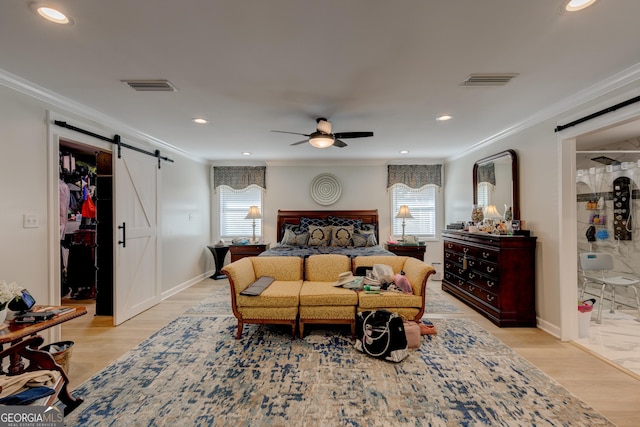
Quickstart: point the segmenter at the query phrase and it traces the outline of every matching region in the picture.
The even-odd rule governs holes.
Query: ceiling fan
[[[345,147],[348,145],[340,139],[343,139],[369,137],[373,136],[373,132],[352,132],[332,133],[332,124],[326,118],[316,118],[317,126],[316,131],[310,134],[306,134],[294,132],[272,130],[272,132],[285,133],[305,136],[307,139],[290,144],[292,146],[302,144],[306,142],[316,148],[327,148],[331,146],[341,147]]]

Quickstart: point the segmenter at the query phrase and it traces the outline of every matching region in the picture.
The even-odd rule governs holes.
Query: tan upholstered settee
[[[238,330],[236,338],[241,338],[243,323],[278,324],[291,324],[294,337],[297,321],[302,338],[305,324],[347,324],[351,326],[351,334],[355,336],[355,316],[358,311],[385,309],[401,314],[410,319],[420,320],[424,312],[427,278],[436,271],[424,262],[414,258],[401,256],[364,256],[351,259],[345,255],[324,254],[311,256],[303,260],[298,257],[250,257],[241,259],[224,267],[221,271],[228,277],[231,289],[233,313],[238,320]],[[391,266],[395,273],[404,271],[413,288],[413,295],[383,291],[378,295],[332,286],[337,280],[340,273],[350,270],[354,273],[358,267],[370,267],[374,264],[386,264]],[[260,296],[246,296],[239,294],[261,276],[270,276],[276,279]]]

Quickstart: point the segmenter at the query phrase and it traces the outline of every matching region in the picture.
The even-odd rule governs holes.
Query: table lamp
[[[405,219],[408,218],[413,219],[413,216],[412,216],[408,206],[406,205],[401,205],[398,212],[396,216],[396,218],[402,218],[402,237],[401,239],[404,243],[405,237]]]
[[[260,211],[258,206],[250,206],[250,207],[249,211],[245,219],[252,219],[252,226],[253,230],[252,239],[252,243],[257,243],[257,241],[255,233],[256,219],[258,219],[262,218]]]

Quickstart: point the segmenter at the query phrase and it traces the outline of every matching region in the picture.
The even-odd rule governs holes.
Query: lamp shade
[[[309,142],[313,147],[318,148],[327,148],[333,145],[334,143],[334,138],[330,135],[319,135],[317,136],[313,136],[309,138]]]
[[[258,206],[250,206],[249,211],[245,219],[257,219],[262,218],[262,216]]]
[[[406,205],[401,205],[399,208],[396,218],[413,218],[413,216],[412,216],[408,206]]]
[[[502,218],[502,216],[498,211],[495,205],[488,205],[485,210],[484,217],[488,219],[497,219]]]

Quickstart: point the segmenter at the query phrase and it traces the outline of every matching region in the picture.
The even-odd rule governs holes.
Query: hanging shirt
[[[60,240],[64,240],[65,235],[65,231],[68,218],[68,211],[70,200],[70,190],[67,184],[61,179],[59,179],[59,192],[60,202],[59,206],[60,224]]]

